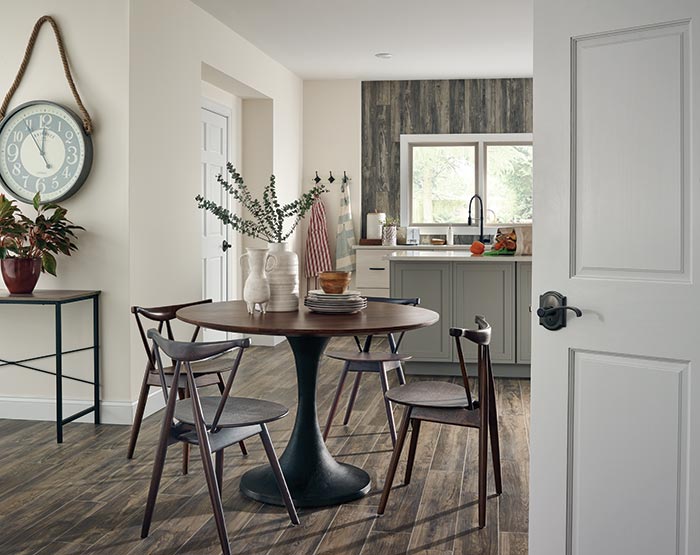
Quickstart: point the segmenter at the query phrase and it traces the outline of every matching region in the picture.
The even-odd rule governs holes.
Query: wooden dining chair
[[[400,384],[404,385],[406,381],[401,362],[411,360],[411,356],[398,353],[405,332],[401,332],[396,339],[392,333],[386,334],[390,351],[370,351],[373,339],[372,334],[366,337],[364,343],[356,335],[354,338],[358,351],[334,351],[326,352],[326,356],[343,361],[344,365],[323,433],[323,440],[327,439],[339,402],[347,375],[351,372],[356,373],[355,379],[351,392],[343,422],[343,426],[348,424],[358,392],[363,372],[373,372],[379,375],[392,444],[396,443],[397,436],[391,403],[386,394],[389,388],[388,383],[388,372],[395,369]],[[421,298],[397,298],[367,297],[368,302],[380,302],[411,306],[418,306]]]
[[[158,332],[162,334],[165,327],[168,339],[174,340],[174,336],[171,323],[176,317],[177,311],[185,307],[202,304],[211,303],[211,299],[182,304],[147,308],[133,305],[130,312],[134,315],[141,340],[146,354],[147,360],[131,431],[127,454],[127,459],[132,459],[143,418],[145,408],[151,387],[162,387],[161,377],[156,368],[154,351],[149,345],[144,325],[142,318],[158,323]],[[197,367],[216,371],[210,372],[197,373],[196,382],[198,387],[217,385],[221,392],[224,387],[224,380],[223,375],[230,366],[230,361],[225,356],[197,363]],[[186,377],[182,374],[179,379],[177,391],[181,398],[185,398],[188,393]],[[167,387],[171,386],[174,368],[174,362],[163,369]],[[188,474],[189,445],[185,444],[183,448],[183,457],[182,470],[183,474]],[[201,327],[196,326],[191,337],[192,342],[196,341]],[[243,454],[247,455],[246,445],[242,441],[239,446]]]
[[[462,385],[442,381],[420,381],[390,389],[386,394],[387,398],[406,407],[402,420],[377,512],[380,516],[384,513],[410,423],[412,430],[404,483],[409,485],[415,458],[421,422],[427,421],[450,425],[478,428],[479,432],[478,503],[479,527],[483,528],[486,523],[486,503],[488,439],[490,438],[496,493],[501,495],[502,487],[497,414],[489,345],[491,337],[491,327],[482,316],[476,316],[477,330],[451,328],[448,333],[455,339],[462,379]],[[477,400],[472,398],[461,342],[463,337],[477,345],[478,356],[477,361],[479,393]]]
[[[288,409],[280,404],[263,400],[230,396],[232,385],[245,349],[250,346],[250,339],[198,343],[170,341],[161,336],[156,329],[150,329],[147,334],[153,343],[153,351],[157,370],[161,378],[161,386],[166,402],[166,407],[157,449],[142,528],[141,538],[148,536],[164,466],[168,445],[177,442],[199,446],[207,486],[212,506],[220,542],[224,555],[231,553],[221,499],[223,484],[224,448],[256,435],[260,437],[292,524],[300,523],[267,428],[267,423],[280,419],[288,414]],[[197,377],[217,373],[217,370],[202,368],[193,363],[236,350],[235,355],[228,369],[230,372],[220,396],[199,397]],[[162,360],[161,351],[175,362],[169,388]],[[190,398],[178,399],[177,385],[181,376],[185,378],[189,387]]]

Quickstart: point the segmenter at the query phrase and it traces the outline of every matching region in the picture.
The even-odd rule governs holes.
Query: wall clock
[[[26,103],[15,109],[0,122],[0,180],[7,191],[18,200],[30,203],[37,192],[41,194],[41,203],[61,201],[73,195],[86,180],[92,166],[93,148],[91,137],[86,133],[81,119],[69,109],[54,102],[40,100]]]

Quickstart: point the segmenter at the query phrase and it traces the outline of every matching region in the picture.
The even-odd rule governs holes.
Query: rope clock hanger
[[[0,183],[8,193],[19,201],[30,203],[38,192],[42,203],[54,203],[66,199],[76,193],[86,180],[91,170],[93,155],[92,133],[93,129],[92,120],[78,92],[72,76],[65,48],[58,24],[51,16],[43,16],[35,23],[17,74],[0,107]],[[24,103],[8,113],[8,107],[21,82],[30,60],[39,33],[44,23],[49,23],[54,33],[65,76],[81,116],[61,104],[45,100],[35,100]]]

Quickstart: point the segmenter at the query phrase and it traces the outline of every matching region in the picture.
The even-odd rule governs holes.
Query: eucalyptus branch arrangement
[[[66,217],[67,210],[54,203],[40,204],[40,195],[38,192],[33,199],[33,206],[37,214],[34,220],[24,215],[13,200],[8,199],[4,194],[0,194],[0,259],[14,257],[26,259],[39,257],[42,261],[42,270],[56,276],[56,259],[54,255],[63,254],[70,256],[71,252],[77,250],[75,230],[84,230],[83,227],[75,225]]]
[[[202,195],[197,195],[195,199],[198,203],[198,208],[208,211],[218,218],[225,225],[230,225],[232,229],[250,237],[262,239],[270,243],[282,243],[290,237],[298,224],[312,207],[317,197],[327,191],[325,184],[318,184],[298,199],[283,205],[278,200],[276,188],[275,176],[271,175],[269,184],[265,186],[261,200],[254,198],[240,175],[230,162],[226,166],[231,181],[226,180],[220,173],[217,177],[217,181],[222,187],[235,201],[239,202],[248,213],[250,218],[238,215],[210,200],[205,199]],[[285,233],[284,224],[286,219],[292,219],[291,225]]]

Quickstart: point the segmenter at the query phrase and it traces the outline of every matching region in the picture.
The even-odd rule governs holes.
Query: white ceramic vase
[[[299,261],[296,253],[290,250],[287,243],[269,243],[270,256],[274,256],[276,262],[273,269],[268,274],[270,289],[270,300],[266,310],[270,312],[290,312],[299,310]]]
[[[258,307],[263,314],[268,310],[271,294],[271,290],[267,274],[270,271],[276,266],[276,256],[269,254],[269,248],[246,248],[247,252],[240,257],[240,262],[247,274],[244,286],[243,297],[247,305],[248,313],[253,314]]]

